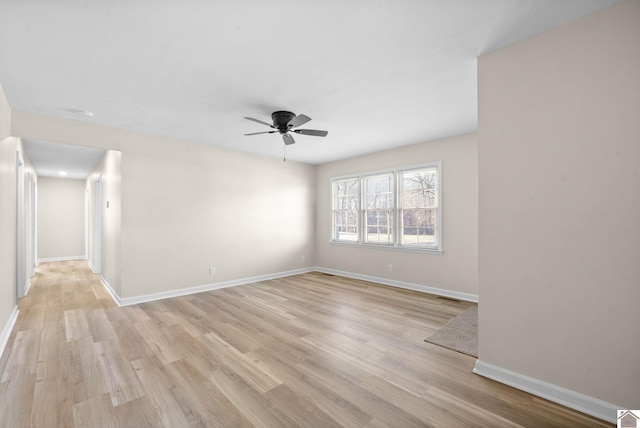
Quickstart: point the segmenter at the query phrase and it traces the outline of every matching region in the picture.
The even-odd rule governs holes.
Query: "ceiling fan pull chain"
[[[283,162],[286,162],[286,144],[283,144]]]

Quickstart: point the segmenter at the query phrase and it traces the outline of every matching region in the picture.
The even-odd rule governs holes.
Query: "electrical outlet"
[[[209,268],[209,275],[211,276],[216,274],[216,267],[214,266]]]
[[[392,264],[388,264],[387,270],[389,271],[387,272],[393,272],[393,266]]]

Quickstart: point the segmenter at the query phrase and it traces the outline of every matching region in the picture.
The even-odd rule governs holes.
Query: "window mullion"
[[[359,243],[364,243],[364,234],[363,230],[364,230],[366,226],[365,221],[365,211],[363,202],[366,195],[365,183],[364,182],[364,177],[360,176],[359,179],[359,186],[360,194],[358,211],[359,217]]]
[[[394,196],[393,216],[394,214],[393,229],[394,227],[393,234],[394,240],[393,244],[396,248],[400,242],[399,238],[400,228],[399,224],[400,220],[399,203],[400,198],[399,181],[397,178],[398,174],[394,170],[393,177],[393,187],[395,195]]]

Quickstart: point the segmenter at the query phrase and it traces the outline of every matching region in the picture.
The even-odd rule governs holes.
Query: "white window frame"
[[[360,199],[361,204],[359,208],[361,221],[361,227],[360,240],[365,244],[369,245],[392,246],[395,244],[397,228],[396,226],[397,204],[396,198],[397,196],[396,175],[391,172],[384,172],[378,173],[364,175],[360,179],[361,198]],[[369,211],[378,211],[381,209],[370,209],[366,206],[368,201],[367,197],[369,192],[367,180],[370,178],[380,177],[387,175],[391,175],[391,191],[392,203],[390,209],[392,218],[391,229],[391,236],[392,242],[387,243],[381,242],[370,242],[368,236],[368,228],[367,215]]]
[[[339,245],[398,250],[432,253],[443,253],[442,238],[443,233],[442,214],[443,209],[442,202],[442,161],[434,161],[426,163],[385,170],[367,172],[363,173],[332,177],[330,178],[331,218],[331,234],[329,243]],[[402,222],[400,215],[400,189],[401,185],[400,180],[401,174],[423,169],[436,169],[436,211],[435,244],[402,244],[400,230]],[[364,235],[366,231],[365,207],[366,201],[366,189],[365,180],[369,177],[392,174],[393,180],[393,214],[392,230],[393,244],[366,242]],[[340,240],[335,238],[334,221],[334,182],[348,179],[358,179],[360,194],[358,210],[358,235],[357,240]]]
[[[339,242],[347,242],[351,243],[358,242],[360,238],[360,231],[362,226],[361,221],[360,209],[362,193],[361,182],[358,177],[350,176],[352,177],[344,177],[336,178],[331,180],[331,225],[332,241]],[[355,226],[357,229],[355,240],[351,239],[344,239],[340,240],[339,237],[338,225],[336,223],[336,216],[339,212],[346,214],[352,210],[336,208],[335,203],[337,198],[334,194],[334,191],[337,186],[338,182],[347,181],[351,181],[356,179],[358,186],[358,190],[357,192],[358,198],[356,210],[356,221]],[[344,226],[347,230],[344,231],[346,236],[349,234],[348,230],[350,226],[348,221],[344,224],[340,223],[340,226]],[[349,201],[349,194],[347,193],[344,197]]]

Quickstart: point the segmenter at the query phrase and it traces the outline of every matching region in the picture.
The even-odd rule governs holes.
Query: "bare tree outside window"
[[[400,229],[402,245],[436,244],[437,194],[437,169],[424,169],[415,171],[409,171],[401,173],[402,193],[402,199],[401,215],[402,223]]]
[[[364,212],[365,227],[366,233],[364,237],[366,243],[386,244],[394,244],[393,235],[393,216],[394,204],[393,173],[389,173],[381,175],[371,176],[364,178],[366,205]]]
[[[359,241],[359,222],[360,188],[359,177],[333,181],[333,239],[336,241]]]

